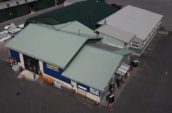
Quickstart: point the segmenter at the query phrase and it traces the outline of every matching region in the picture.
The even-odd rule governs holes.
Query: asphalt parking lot
[[[96,104],[92,101],[79,95],[77,95],[70,91],[71,90],[61,89],[61,90],[47,84],[40,82],[33,82],[22,79],[17,79],[17,74],[11,70],[10,64],[1,60],[0,63],[0,113],[74,113],[72,112],[79,113],[99,113],[101,112],[106,113],[109,111],[105,108],[98,105],[94,105]]]
[[[112,109],[110,110],[100,105],[96,105],[88,99],[74,94],[68,90],[64,89],[60,90],[46,84],[37,82],[32,82],[24,80],[17,79],[17,74],[11,70],[10,65],[5,61],[8,61],[8,53],[7,48],[4,47],[4,43],[0,43],[0,113],[71,113],[75,112],[82,113],[172,113],[172,107],[172,72],[172,51],[171,53],[172,45],[172,33],[170,32],[168,36],[162,36],[158,37],[152,42],[150,46],[145,53],[141,58],[141,63],[137,69],[136,76],[132,77],[116,102]],[[143,0],[139,1],[127,0],[112,0],[110,1],[124,5],[129,4],[147,9],[165,15],[165,19],[163,20],[163,24],[168,30],[172,30],[172,14],[171,16],[172,0]],[[18,19],[14,21],[19,21]],[[23,20],[23,18],[20,19]]]
[[[0,42],[0,60],[7,61],[8,61],[8,50],[5,46],[5,42]]]
[[[114,113],[171,113],[172,111],[172,81],[172,72],[171,68],[172,64],[172,51],[171,53],[172,45],[172,33],[171,33],[167,36],[160,36],[153,40],[150,46],[145,53],[141,58],[141,63],[137,70],[137,75],[131,79],[127,85],[125,89],[116,103],[115,107],[114,108]]]

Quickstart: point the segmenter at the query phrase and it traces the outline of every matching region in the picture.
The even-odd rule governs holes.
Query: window
[[[132,42],[131,43],[131,47],[136,48],[138,49],[139,47],[139,43],[134,41]]]

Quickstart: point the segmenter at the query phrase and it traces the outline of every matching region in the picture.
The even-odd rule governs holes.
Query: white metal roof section
[[[103,92],[110,79],[113,76],[114,72],[120,64],[123,57],[122,55],[115,54],[114,52],[108,51],[110,50],[100,48],[96,46],[86,44],[82,49],[77,55],[75,58],[69,65],[63,73],[63,75],[71,79],[84,84],[93,88],[95,88]]]
[[[122,41],[127,43],[131,41],[131,39],[132,39],[136,36],[134,34],[126,31],[118,28],[110,25],[105,24],[100,27],[95,30],[106,35],[111,36],[111,37]]]
[[[68,34],[63,32],[57,31],[47,28],[37,25],[33,24],[29,24],[29,25],[6,44],[7,48],[8,46],[9,48],[20,52],[31,57],[41,60],[45,62],[53,64],[62,68],[65,68],[71,60],[80,49],[85,43],[88,40],[85,38],[81,38],[80,36],[76,35]]]
[[[150,11],[139,8],[132,6],[129,5],[125,7],[99,22],[97,23],[100,24],[105,24],[111,25],[115,27],[132,33],[136,35],[136,37],[140,39],[145,40],[150,33],[162,18],[163,16],[159,14],[154,13]]]

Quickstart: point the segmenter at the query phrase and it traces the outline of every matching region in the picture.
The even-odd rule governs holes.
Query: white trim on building
[[[140,49],[145,48],[146,45],[147,47],[147,44],[155,35],[159,29],[163,15],[162,15],[146,10],[129,5],[116,12],[102,20],[98,22],[99,25],[103,25],[97,29],[98,32],[111,36],[114,38],[121,40],[124,42],[128,43],[130,46],[136,49]],[[131,33],[136,36],[133,38],[124,36],[124,34],[128,34],[126,33]],[[120,32],[116,32],[119,31],[120,29]]]

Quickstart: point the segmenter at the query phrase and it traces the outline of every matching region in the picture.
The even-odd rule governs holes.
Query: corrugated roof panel
[[[68,33],[74,34],[82,37],[90,39],[95,38],[100,38],[96,36],[98,35],[91,29],[81,23],[77,21],[72,21],[70,22],[69,22],[61,24],[55,25],[39,24],[40,25],[57,31],[62,31]]]
[[[127,55],[133,53],[134,53],[134,51],[127,49],[123,48],[125,49],[120,49],[116,51],[113,52],[120,55]]]
[[[123,48],[125,44],[126,43],[122,41],[111,37],[103,34],[101,34],[101,35],[103,39],[101,41],[106,44],[109,45],[113,46],[114,47]]]
[[[97,34],[91,29],[77,21],[73,21],[71,22],[67,25],[63,27],[60,28],[61,31],[65,31],[78,34],[79,35],[87,35],[91,37],[96,37]],[[57,27],[58,27],[58,25],[54,26]]]
[[[110,5],[109,5],[104,2],[98,2],[90,0],[89,1],[85,1],[76,3],[53,11],[40,15],[33,17],[29,19],[25,22],[25,25],[28,25],[30,23],[44,23],[48,24],[55,25],[59,22],[64,23],[71,21],[75,21],[76,20],[80,22],[88,27],[92,29],[95,29],[97,22],[115,12],[119,9],[114,7]],[[47,18],[53,18],[53,19],[57,21],[52,22]],[[48,19],[44,20],[42,19],[46,18]],[[40,21],[41,20],[43,21]]]
[[[104,24],[106,25],[103,25],[97,29],[95,30],[106,35],[111,36],[109,37],[115,38],[121,41],[128,43],[135,37],[135,34],[131,33],[121,29],[115,27],[110,25]]]
[[[109,25],[111,25],[117,28],[130,32],[134,34],[140,39],[145,40],[150,33],[151,33],[154,28],[162,18],[163,16],[159,14],[151,12],[151,11],[146,10],[132,6],[129,5],[116,12],[104,19],[98,22],[99,24],[103,24],[105,23]]]
[[[63,74],[65,76],[72,79],[91,87],[95,88],[101,91],[104,91],[105,88],[110,79],[113,75],[114,72],[120,63],[123,57],[123,56],[116,54],[115,54],[112,52],[92,46],[88,45],[85,45],[83,48],[71,63],[66,69]]]
[[[8,42],[6,46],[12,49],[20,52],[27,55],[37,59],[39,59],[48,63],[51,63],[58,66],[64,69],[73,57],[83,45],[86,41],[88,39],[84,38],[80,38],[79,36],[65,33],[53,30],[33,24],[30,24],[14,38]]]
[[[70,25],[70,23],[71,25],[73,21],[71,21],[66,23],[54,25],[53,24],[54,28],[54,29],[59,30],[60,30]]]

